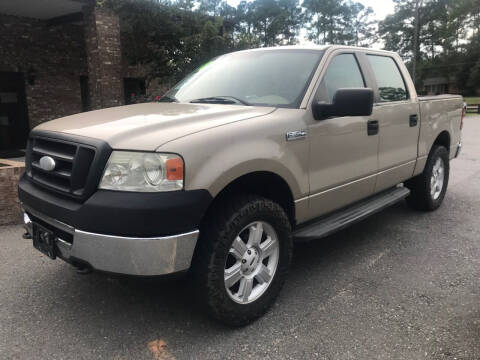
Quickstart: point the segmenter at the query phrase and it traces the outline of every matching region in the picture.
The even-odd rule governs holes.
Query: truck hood
[[[236,105],[169,103],[145,103],[111,108],[77,114],[40,124],[36,129],[41,130],[59,132],[104,140],[114,149],[123,149],[153,151],[165,143],[184,136],[211,128],[228,124],[234,122],[264,115],[274,111],[275,107],[259,107]]]

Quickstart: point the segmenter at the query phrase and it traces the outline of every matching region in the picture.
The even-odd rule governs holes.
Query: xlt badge
[[[287,141],[291,141],[296,140],[303,139],[306,137],[307,133],[305,130],[300,130],[296,131],[286,132],[286,139]]]

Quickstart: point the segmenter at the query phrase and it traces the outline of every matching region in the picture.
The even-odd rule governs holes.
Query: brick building
[[[15,149],[20,149],[24,147],[29,130],[42,122],[79,112],[124,104],[128,99],[124,94],[137,91],[144,92],[144,81],[140,78],[135,78],[122,62],[120,38],[120,25],[118,17],[107,10],[95,7],[95,0],[0,0],[0,158],[7,156]]]

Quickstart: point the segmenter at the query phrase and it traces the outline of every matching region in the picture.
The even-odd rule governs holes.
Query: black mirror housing
[[[322,120],[331,117],[358,116],[368,116],[372,114],[374,95],[373,90],[369,88],[343,88],[336,91],[334,95],[332,104],[321,102],[312,103],[312,109],[315,120]]]

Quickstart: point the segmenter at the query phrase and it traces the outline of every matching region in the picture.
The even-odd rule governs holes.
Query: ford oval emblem
[[[52,157],[48,156],[42,156],[44,157],[40,158],[39,164],[40,168],[46,171],[52,171],[54,170],[56,165],[55,161]]]

